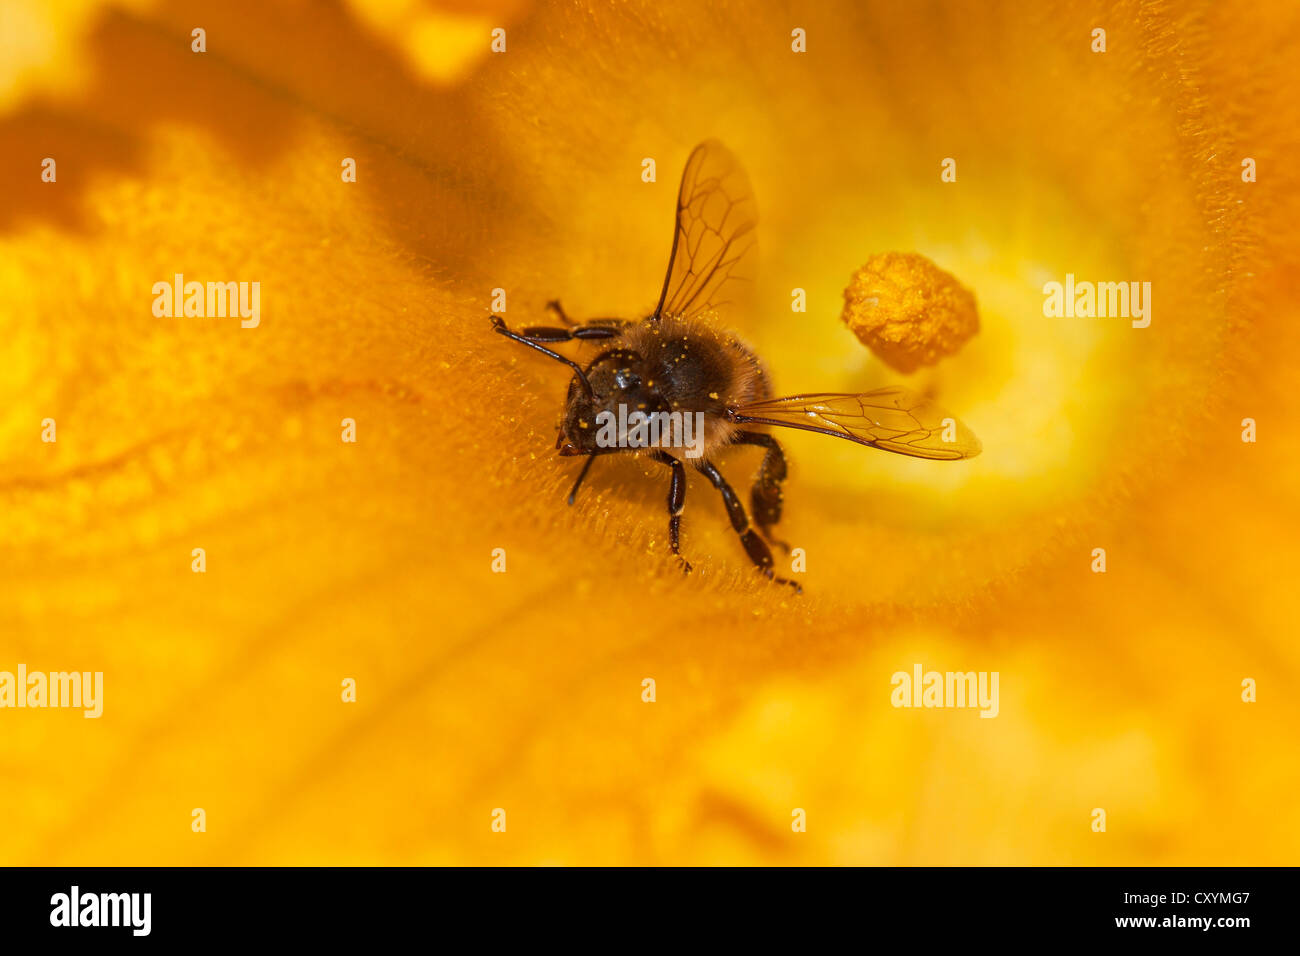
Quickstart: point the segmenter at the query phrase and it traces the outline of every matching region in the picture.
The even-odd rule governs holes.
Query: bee
[[[787,466],[781,445],[766,429],[774,426],[800,429],[842,438],[885,451],[934,460],[959,460],[977,455],[982,445],[968,428],[921,396],[893,386],[862,393],[805,393],[773,398],[769,376],[758,355],[718,321],[718,311],[738,300],[753,280],[757,211],[745,172],[729,150],[714,139],[695,147],[683,170],[667,272],[655,309],[642,319],[596,318],[578,322],[569,318],[558,300],[546,304],[562,325],[510,329],[500,316],[491,316],[493,331],[568,366],[572,372],[556,447],[560,455],[586,458],[567,499],[571,506],[597,456],[616,453],[645,454],[671,471],[667,500],[669,548],[687,572],[692,568],[680,553],[680,534],[686,487],[686,465],[667,449],[683,446],[692,420],[699,424],[685,456],[721,495],[732,526],[750,560],[769,580],[799,586],[775,575],[771,544],[789,550],[772,532],[781,519]],[[750,495],[750,511],[712,461],[720,449],[740,445],[754,445],[765,450]],[[635,414],[668,422],[667,441],[628,440],[636,430],[625,427]],[[595,344],[599,352],[582,365],[548,346],[572,341]]]

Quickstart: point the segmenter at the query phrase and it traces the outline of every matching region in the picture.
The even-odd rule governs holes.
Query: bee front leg
[[[680,531],[681,515],[684,505],[686,478],[684,466],[681,461],[656,448],[648,454],[652,459],[668,466],[673,470],[667,502],[669,514],[669,540],[671,552],[681,561],[684,572],[690,573],[692,566],[680,555]]]
[[[589,471],[596,456],[594,453],[589,455],[578,476],[568,496],[567,501],[570,506],[574,505],[577,493]]]

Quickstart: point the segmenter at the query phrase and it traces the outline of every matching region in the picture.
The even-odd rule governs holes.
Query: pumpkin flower
[[[0,862],[8,864],[1279,864],[1296,859],[1297,648],[1292,590],[1300,570],[1296,179],[1300,87],[1285,41],[1300,25],[1294,3],[1264,0],[1245,18],[1216,3],[819,3],[808,9],[642,0],[614,5],[495,0],[167,3],[17,0],[0,12],[0,496],[0,704],[5,673],[103,675],[98,717],[55,705],[0,707]],[[690,575],[668,553],[665,468],[633,455],[601,458],[569,508],[576,463],[554,453],[569,371],[492,333],[492,311],[516,327],[547,324],[551,298],[575,318],[647,315],[663,284],[679,174],[694,144],[716,137],[745,163],[760,214],[753,305],[726,318],[767,364],[779,395],[907,385],[961,416],[985,449],[970,461],[922,461],[788,428],[780,435],[790,461],[777,570],[803,584],[802,595],[754,573],[715,490],[691,470],[681,532]],[[883,363],[840,322],[845,290],[862,264],[887,253],[925,257],[978,302],[978,333],[906,374]],[[748,489],[761,452],[737,446],[717,462],[738,489]],[[949,672],[992,695],[985,706],[955,706]],[[1148,323],[1098,308],[1123,283]],[[1070,282],[1070,309],[1052,315],[1045,289]]]

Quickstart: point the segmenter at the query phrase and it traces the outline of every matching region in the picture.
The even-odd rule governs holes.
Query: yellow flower
[[[1297,656],[1290,589],[1297,576],[1296,226],[1294,72],[1283,68],[1298,17],[1291,3],[1256,4],[1249,21],[1215,4],[946,6],[842,2],[799,13],[657,0],[614,5],[235,2],[196,11],[163,4],[10,4],[0,85],[0,336],[6,344],[0,410],[0,670],[104,672],[103,717],[55,709],[0,710],[0,862],[21,864],[538,863],[1277,863],[1295,860],[1300,822],[1294,803]],[[682,533],[690,577],[667,555],[664,474],[631,460],[598,462],[575,508],[563,506],[575,466],[552,451],[565,371],[489,333],[493,289],[506,289],[508,320],[531,325],[554,296],[575,316],[644,314],[660,291],[678,171],[696,141],[719,137],[746,161],[761,210],[762,271],[755,308],[734,321],[770,364],[779,391],[855,391],[906,380],[877,362],[837,320],[845,284],[873,253],[923,254],[976,294],[981,331],[955,355],[906,379],[961,415],[983,440],[984,455],[966,463],[915,461],[793,432],[783,533],[808,556],[801,598],[752,573],[711,487],[691,479]],[[1081,280],[1151,282],[1152,322],[1043,316],[1043,285],[1071,273]],[[1000,673],[1000,713],[891,707],[892,674],[925,669]],[[262,319],[155,317],[151,287],[180,273],[196,281],[259,281]],[[741,487],[758,462],[739,450],[721,464]],[[790,312],[793,288],[807,291],[808,312]]]

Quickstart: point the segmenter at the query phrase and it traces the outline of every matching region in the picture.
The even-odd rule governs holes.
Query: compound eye
[[[614,377],[616,386],[620,389],[625,390],[639,386],[641,383],[640,377],[629,368],[622,368],[617,370]]]

